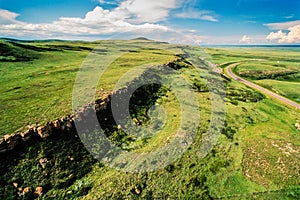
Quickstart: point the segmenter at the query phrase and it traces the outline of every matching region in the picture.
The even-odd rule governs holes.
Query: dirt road
[[[225,70],[228,75],[235,80],[246,85],[259,91],[263,93],[276,100],[291,106],[297,108],[295,109],[300,109],[300,104],[299,104],[273,92],[258,85],[244,79],[238,76],[232,72],[232,68],[233,68],[239,64],[241,63],[235,63],[230,65],[225,69]]]

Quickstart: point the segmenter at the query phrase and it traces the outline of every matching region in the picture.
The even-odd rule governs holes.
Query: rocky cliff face
[[[107,110],[101,113],[100,112],[100,117],[107,118],[107,116],[102,116],[111,113],[110,103],[112,97],[115,96],[115,98],[122,98],[122,95],[131,91],[140,80],[140,78],[136,78],[127,86],[123,88],[113,92],[107,93],[93,103],[87,105],[79,110],[73,114],[71,114],[47,123],[46,125],[37,127],[29,127],[27,131],[10,135],[6,135],[0,139],[0,155],[5,153],[16,149],[19,145],[23,145],[32,142],[36,140],[44,140],[50,137],[54,134],[76,133],[75,120],[77,120],[81,123],[90,123],[87,121],[89,113],[96,113],[99,119],[99,111]],[[177,65],[173,63],[169,63],[167,66],[177,69]],[[109,119],[107,123],[111,123],[114,121]],[[145,76],[149,75],[144,73]]]
[[[146,80],[150,76],[154,79],[160,77],[156,77],[155,72],[150,69],[150,70],[143,72],[140,77],[134,79],[126,86],[114,92],[102,93],[101,98],[96,100],[95,102],[85,106],[72,114],[63,117],[50,122],[43,126],[33,127],[29,127],[27,131],[10,135],[6,135],[0,139],[0,154],[4,154],[7,152],[15,150],[18,146],[31,143],[37,140],[44,140],[50,137],[55,134],[76,133],[75,120],[79,121],[81,123],[90,123],[87,116],[92,113],[96,113],[99,121],[103,121],[106,123],[115,123],[111,115],[111,100],[113,96],[116,99],[122,99],[122,95],[130,92],[135,90],[136,85],[140,85],[143,78],[147,77]],[[169,67],[175,70],[188,66],[188,64],[184,63],[184,58],[180,58],[177,60],[169,63],[165,65],[159,66],[163,69],[165,67]],[[135,97],[136,100],[140,98],[146,98],[141,96],[139,97]],[[113,124],[109,124],[110,127]]]
[[[71,114],[47,123],[46,125],[37,127],[30,127],[27,131],[10,135],[6,135],[0,139],[0,154],[3,154],[7,152],[11,151],[15,149],[20,145],[25,143],[29,143],[35,140],[44,140],[48,138],[54,134],[64,134],[75,130],[75,125],[74,120],[81,120],[82,116],[86,115],[89,111],[89,110],[93,109],[94,111],[106,108],[110,98],[110,94],[106,99],[95,101],[98,103],[94,107],[89,105],[81,109],[75,114]]]

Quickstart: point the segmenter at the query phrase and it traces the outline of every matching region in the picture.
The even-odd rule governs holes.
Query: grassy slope
[[[76,76],[76,72],[82,62],[88,53],[88,51],[76,51],[65,50],[61,51],[48,51],[40,52],[34,51],[38,58],[33,58],[33,60],[25,62],[1,62],[1,85],[0,89],[1,95],[1,106],[0,113],[3,117],[0,122],[0,134],[9,134],[14,132],[17,130],[24,130],[25,126],[37,123],[41,123],[41,124],[59,117],[71,111],[71,101],[70,101],[73,83]],[[42,43],[38,46],[46,46],[47,44]],[[30,44],[34,46],[35,44]]]
[[[29,51],[39,56],[38,58],[27,62],[0,62],[1,70],[0,79],[1,77],[0,98],[1,103],[0,111],[0,115],[3,116],[0,122],[0,135],[9,134],[18,131],[24,130],[26,125],[31,125],[37,123],[42,124],[55,119],[72,112],[72,91],[77,71],[89,52],[91,52],[85,49],[91,49],[99,45],[99,43],[75,43],[67,44],[65,42],[41,43],[25,44],[28,46],[35,46],[46,49],[42,52],[23,49],[24,52]],[[154,51],[145,49],[142,53],[134,52],[127,54],[115,62],[103,76],[105,77],[99,85],[99,89],[104,87],[109,90],[113,89],[114,84],[119,78],[118,74],[121,75],[133,67],[147,63],[150,58],[158,63],[167,63],[176,58],[169,53],[163,54],[159,54],[159,50]],[[101,47],[98,47],[98,51],[103,50],[109,57],[110,51],[114,51],[114,45],[119,45],[123,43],[120,41],[116,44],[110,41],[108,44],[102,43]],[[16,51],[21,47],[14,47]],[[107,46],[111,48],[107,51]],[[47,50],[49,47],[51,51]]]
[[[226,120],[226,125],[218,143],[210,154],[203,159],[198,157],[202,139],[201,134],[205,132],[209,123],[210,113],[209,94],[205,92],[197,92],[200,104],[201,116],[200,127],[197,137],[187,152],[173,164],[155,172],[139,174],[126,173],[107,167],[91,158],[81,145],[78,138],[69,136],[41,142],[31,147],[24,147],[23,154],[15,155],[16,159],[11,159],[11,155],[1,161],[0,193],[12,198],[16,197],[18,192],[13,186],[14,181],[22,188],[29,186],[33,188],[41,184],[45,190],[43,198],[48,199],[52,198],[59,199],[73,198],[84,199],[104,199],[119,198],[140,199],[165,198],[176,199],[180,198],[199,199],[220,198],[247,199],[251,198],[264,199],[272,198],[277,199],[295,199],[299,192],[300,182],[298,161],[300,141],[299,132],[293,126],[299,114],[295,111],[269,99],[264,99],[254,103],[255,98],[262,99],[255,92],[236,82],[227,82],[228,98]],[[158,60],[165,62],[173,58],[169,53],[157,54],[152,50],[144,52],[131,52],[113,64],[122,64],[130,62],[134,66],[145,63],[142,54],[146,57],[158,55]],[[163,139],[172,134],[172,126],[164,128],[164,134],[158,135],[147,143],[144,150],[163,142]],[[158,100],[173,113],[179,108],[170,93],[169,98],[165,96]],[[179,71],[192,82],[203,80],[190,68],[184,68]],[[230,61],[232,57],[227,56],[223,51],[218,55],[213,55],[213,59],[220,63]],[[87,54],[87,52],[68,51],[60,52],[63,56]],[[44,170],[39,164],[39,159],[46,157],[49,161]],[[114,82],[109,82],[114,73],[111,73],[104,85],[111,89]],[[247,58],[254,54],[253,57],[259,58],[259,52],[252,51],[247,53]],[[60,80],[73,77],[66,72],[61,74]],[[237,59],[243,59],[243,55],[233,49]],[[59,59],[59,52],[50,52],[56,55],[54,60]],[[53,100],[47,99],[45,105],[51,104]],[[6,113],[5,117],[10,117],[15,113]],[[5,63],[11,65],[17,68],[16,63]],[[58,104],[52,112],[58,112]],[[170,122],[177,119],[169,116]],[[272,51],[264,55],[276,54]],[[36,66],[30,70],[40,70]],[[24,99],[25,103],[32,98]],[[73,85],[67,82],[57,82],[67,84]],[[59,101],[68,97],[60,97]],[[49,57],[42,57],[41,62],[45,59]],[[17,63],[24,66],[27,63]],[[52,63],[48,65],[59,67]],[[65,110],[58,113],[70,112]],[[120,71],[115,65],[115,70]],[[41,47],[45,44],[37,44]],[[210,48],[210,52],[216,51]],[[53,118],[50,114],[48,119]],[[69,91],[65,91],[70,95]]]

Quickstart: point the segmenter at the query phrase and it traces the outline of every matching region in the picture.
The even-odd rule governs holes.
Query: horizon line
[[[167,42],[165,41],[161,41],[147,38],[143,37],[140,37],[128,39],[120,39],[122,38],[116,39],[97,39],[93,40],[81,39],[60,39],[56,38],[38,39],[25,39],[9,37],[0,37],[0,40],[7,40],[23,42],[45,41],[61,41],[80,42],[95,42],[99,41],[118,40],[135,40],[142,39],[151,41],[162,42]],[[247,46],[283,46],[281,47],[287,46],[291,46],[300,47],[300,43],[281,43],[283,44],[277,43],[255,43],[251,44],[231,43],[226,43],[228,44],[220,43],[211,43],[213,44],[205,43],[200,43],[197,45],[202,46]]]

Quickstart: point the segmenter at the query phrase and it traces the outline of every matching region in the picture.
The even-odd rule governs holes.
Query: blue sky
[[[16,0],[0,0],[0,37],[11,37],[25,39],[47,39],[51,38],[66,39],[76,39],[91,40],[117,38],[132,38],[142,36],[154,39],[172,42],[210,44],[231,44],[296,43],[300,43],[300,0],[217,0],[102,0],[28,0],[24,1]]]

